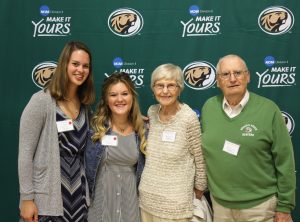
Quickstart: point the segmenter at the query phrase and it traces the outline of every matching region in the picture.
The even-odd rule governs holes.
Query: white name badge
[[[114,135],[106,135],[104,136],[103,136],[101,140],[101,144],[107,146],[117,146],[118,144],[118,137]]]
[[[176,137],[176,132],[168,131],[163,131],[162,137],[162,141],[169,142],[174,142]]]
[[[63,132],[75,130],[74,129],[73,121],[70,119],[66,119],[68,120],[58,121],[56,123],[58,132]]]
[[[223,146],[223,151],[235,156],[237,156],[240,146],[241,145],[230,142],[226,140],[225,139],[224,148]]]

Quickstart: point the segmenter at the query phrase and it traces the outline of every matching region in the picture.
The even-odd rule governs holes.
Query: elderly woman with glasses
[[[195,112],[186,104],[180,102],[178,98],[184,87],[182,70],[178,66],[171,64],[164,64],[159,66],[153,71],[151,79],[151,87],[158,104],[151,106],[148,111],[148,115],[150,123],[149,134],[146,150],[146,162],[139,187],[141,214],[142,222],[147,222],[162,221],[167,222],[172,221],[181,222],[190,221],[193,215],[193,192],[195,191],[196,197],[200,199],[207,185],[205,165],[201,147],[201,134],[199,121]]]

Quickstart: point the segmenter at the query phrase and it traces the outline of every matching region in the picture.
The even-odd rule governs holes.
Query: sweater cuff
[[[276,210],[276,212],[291,213],[292,209],[291,207],[284,205],[277,205]]]
[[[206,191],[207,187],[206,185],[200,184],[196,184],[195,182],[194,187],[195,188],[198,190],[202,191]]]
[[[34,194],[20,194],[20,198],[21,202],[23,200],[34,200]]]

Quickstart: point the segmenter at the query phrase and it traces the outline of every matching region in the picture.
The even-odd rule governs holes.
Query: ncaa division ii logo
[[[288,9],[282,6],[273,6],[267,8],[260,13],[258,20],[259,27],[266,33],[272,35],[278,35],[283,34],[287,32],[293,27],[294,21],[294,17],[291,11]]]
[[[216,80],[216,72],[215,67],[211,64],[207,62],[203,61],[196,61],[189,64],[185,67],[183,71],[184,75],[184,81],[186,85],[190,88],[197,90],[201,90],[209,88],[214,85],[214,84]]]
[[[129,8],[121,8],[116,10],[111,13],[108,19],[108,25],[110,30],[115,34],[122,37],[129,37],[135,35],[140,32],[143,26],[143,18],[139,12],[133,9]]]
[[[45,62],[40,63],[33,68],[32,75],[32,79],[35,84],[40,88],[43,89],[51,79],[54,73],[57,66],[57,65],[55,62],[47,61]]]

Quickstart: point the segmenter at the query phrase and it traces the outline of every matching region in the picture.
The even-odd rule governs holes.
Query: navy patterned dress
[[[86,146],[86,137],[88,128],[85,110],[82,106],[80,112],[77,118],[73,120],[74,130],[58,133],[60,153],[61,171],[61,187],[63,202],[64,212],[64,216],[39,216],[39,222],[87,222],[87,213],[86,190],[86,180],[84,168],[84,158],[83,154]],[[56,121],[60,121],[69,119],[57,105],[56,116]]]

